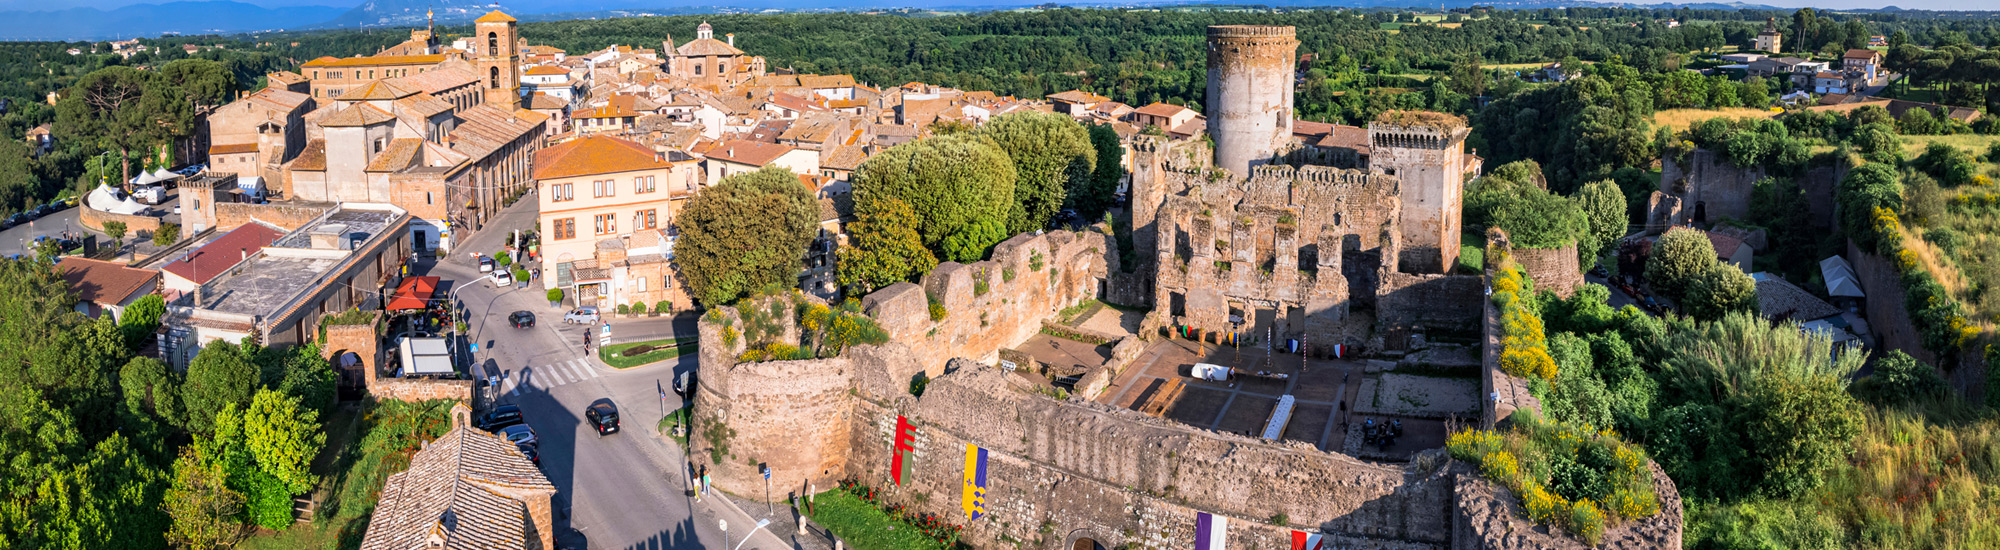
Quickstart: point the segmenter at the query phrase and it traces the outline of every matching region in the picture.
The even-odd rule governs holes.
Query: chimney
[[[734,47],[734,33],[730,33],[725,35],[726,36],[727,44],[732,47]]]
[[[247,260],[247,247],[239,248],[240,255],[239,262]]]

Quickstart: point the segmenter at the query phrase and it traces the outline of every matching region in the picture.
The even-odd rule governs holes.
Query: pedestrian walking
[[[704,472],[702,476],[702,494],[706,494],[712,482],[709,475],[705,471],[704,467]]]

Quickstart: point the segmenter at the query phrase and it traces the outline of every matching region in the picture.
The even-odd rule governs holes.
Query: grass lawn
[[[927,537],[915,527],[893,518],[844,490],[836,489],[817,494],[813,499],[812,519],[826,527],[855,550],[908,550],[947,549],[944,545]]]
[[[425,440],[433,439],[449,428],[447,413],[452,401],[434,401],[418,404],[391,401],[338,409],[328,416],[329,447],[334,449],[330,460],[315,459],[312,472],[323,477],[314,498],[319,504],[314,521],[295,525],[283,532],[261,532],[243,541],[236,548],[246,550],[290,550],[313,549],[348,550],[358,548],[388,475],[407,469],[409,459]]]
[[[1932,143],[1943,143],[1963,149],[1972,154],[1976,158],[1983,158],[1990,149],[1996,142],[2000,142],[2000,136],[1968,134],[1930,136],[1920,135],[1903,135],[1904,140],[1903,144],[1904,152],[1908,158],[1914,158],[1922,153]]]
[[[686,340],[677,342],[671,339],[652,340],[609,345],[599,349],[600,359],[612,367],[623,369],[652,363],[677,357],[681,354],[694,351],[696,347],[695,340],[691,338]],[[626,356],[622,353],[628,349],[642,345],[652,347],[651,351],[635,356]]]
[[[1725,108],[1723,109],[1670,109],[1657,111],[1653,119],[1654,124],[1665,126],[1676,132],[1684,130],[1696,122],[1710,118],[1719,117],[1740,118],[1747,117],[1770,118],[1778,114],[1765,109],[1743,108]]]

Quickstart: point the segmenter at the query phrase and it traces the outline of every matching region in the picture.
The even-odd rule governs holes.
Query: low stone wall
[[[216,218],[216,227],[225,231],[253,221],[261,221],[278,227],[286,231],[295,230],[316,219],[334,206],[330,203],[318,204],[258,204],[221,202],[214,205]]]
[[[148,237],[161,226],[161,218],[149,216],[120,214],[102,211],[86,206],[78,206],[80,224],[90,229],[102,232],[104,223],[109,222],[123,222],[126,226],[128,239],[134,238],[143,232]]]
[[[1511,256],[1522,267],[1532,280],[1537,291],[1547,290],[1566,298],[1574,294],[1576,289],[1585,283],[1576,246],[1572,245],[1566,247],[1545,249],[1525,248],[1513,248]]]
[[[378,378],[369,389],[370,394],[379,399],[392,399],[413,402],[418,402],[437,399],[452,399],[471,403],[473,382],[469,380],[449,380],[414,378]]]
[[[1484,301],[1484,278],[1474,275],[1416,275],[1390,271],[1385,276],[1378,291],[1377,317],[1378,325],[1391,331],[1419,327],[1463,331],[1467,333],[1479,330],[1480,303]]]
[[[896,341],[907,343],[919,357],[945,358],[967,357],[989,363],[998,358],[995,352],[1035,335],[1042,322],[1063,308],[1098,295],[1099,280],[1106,276],[1105,249],[1114,245],[1107,236],[1097,232],[1054,231],[1042,234],[1020,234],[997,245],[991,260],[968,264],[946,262],[922,278],[922,284],[898,283],[864,296],[863,307]],[[933,297],[944,306],[945,318],[932,320],[928,306]],[[941,373],[943,362],[924,366],[934,376]]]

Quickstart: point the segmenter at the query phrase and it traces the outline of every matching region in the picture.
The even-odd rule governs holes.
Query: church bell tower
[[[475,59],[484,87],[484,103],[512,110],[520,105],[517,19],[495,10],[475,20],[475,39],[472,44],[476,52]]]

